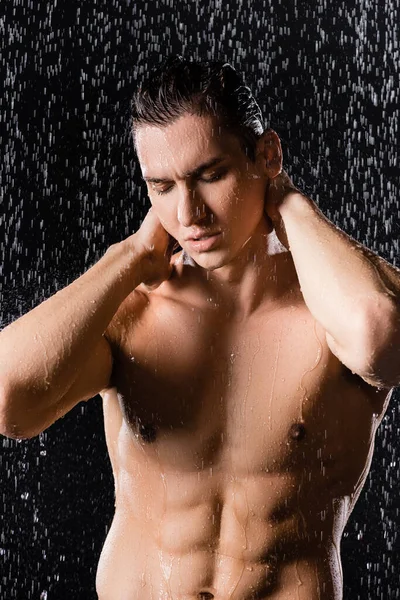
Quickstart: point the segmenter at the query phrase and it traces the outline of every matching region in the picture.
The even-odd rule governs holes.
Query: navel
[[[212,593],[208,592],[200,592],[198,595],[198,600],[212,600],[214,599],[214,595]]]
[[[299,441],[303,440],[306,434],[306,430],[305,426],[303,422],[293,423],[289,431],[290,438],[294,440]]]

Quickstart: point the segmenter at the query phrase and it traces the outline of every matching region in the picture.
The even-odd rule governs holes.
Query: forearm
[[[122,243],[110,247],[104,256],[84,274],[66,287],[5,328],[0,334],[0,381],[2,399],[17,395],[19,399],[26,397],[31,407],[35,400],[52,404],[63,396],[73,383],[90,350],[98,342],[121,303],[140,282],[139,270],[134,268],[140,259],[127,250],[127,246]]]
[[[291,194],[286,198],[278,209],[282,219],[288,244],[295,265],[304,299],[310,311],[332,337],[343,346],[351,342],[358,325],[364,308],[368,302],[377,300],[390,302],[397,298],[400,279],[398,270],[351,238],[327,219],[313,201],[300,194]]]

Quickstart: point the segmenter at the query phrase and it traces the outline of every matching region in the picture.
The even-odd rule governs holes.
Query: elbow
[[[34,435],[23,435],[22,433],[18,433],[18,429],[9,429],[3,428],[2,423],[0,426],[1,426],[0,435],[7,438],[17,440],[26,440],[31,439],[36,436]]]
[[[3,415],[1,415],[0,420],[0,435],[4,437],[16,440],[24,440],[31,439],[37,435],[34,433],[29,434],[23,430],[16,424],[8,422],[3,418]]]
[[[1,413],[0,420],[0,435],[4,437],[16,440],[26,440],[31,439],[37,436],[39,434],[36,432],[28,432],[26,431],[16,423],[11,422],[6,420]]]
[[[0,435],[4,437],[16,440],[21,440],[32,439],[36,434],[29,435],[16,425],[17,424],[7,423],[1,415],[0,422]]]
[[[30,439],[36,436],[36,433],[25,431],[20,421],[11,409],[12,405],[11,394],[7,391],[6,386],[0,386],[0,435],[11,439],[20,440]]]

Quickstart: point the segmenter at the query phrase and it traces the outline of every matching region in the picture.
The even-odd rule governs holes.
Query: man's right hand
[[[151,207],[137,232],[125,240],[126,244],[133,243],[135,252],[138,252],[141,258],[140,264],[141,282],[150,290],[156,289],[161,283],[170,278],[173,268],[171,261],[171,257],[176,241],[164,228],[159,219]]]

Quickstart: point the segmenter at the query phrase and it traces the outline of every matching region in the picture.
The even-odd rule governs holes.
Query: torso
[[[341,592],[340,537],[368,472],[376,429],[386,409],[389,391],[374,388],[349,371],[328,348],[323,328],[311,315],[298,288],[275,303],[263,303],[248,318],[229,317],[206,299],[195,302],[179,283],[172,280],[150,294],[135,291],[119,310],[108,332],[114,355],[113,387],[103,393],[106,438],[115,480],[116,512],[100,559],[96,583],[99,600],[262,600],[340,600]]]

